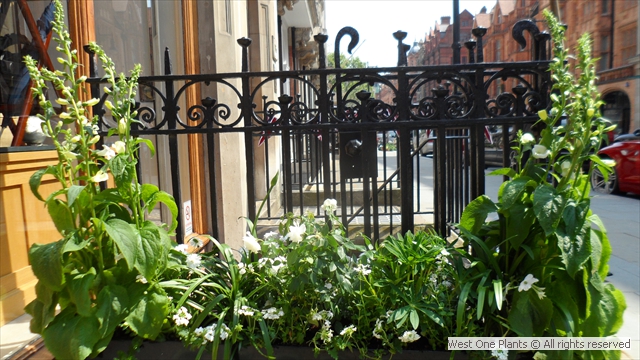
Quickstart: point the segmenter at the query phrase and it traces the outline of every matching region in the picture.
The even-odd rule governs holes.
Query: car
[[[420,155],[425,156],[433,153],[434,144],[435,136],[435,131],[429,129],[424,130],[418,130],[419,134],[417,141],[413,141],[416,145],[414,149],[419,151]],[[415,139],[415,134],[414,137]]]
[[[617,141],[599,151],[598,156],[602,159],[608,159],[616,161],[613,173],[609,174],[608,179],[606,179],[596,166],[592,172],[590,181],[593,189],[596,191],[610,194],[613,193],[623,193],[630,192],[636,194],[640,194],[640,139],[632,140]]]

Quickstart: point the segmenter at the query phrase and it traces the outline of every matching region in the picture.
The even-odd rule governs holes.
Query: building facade
[[[598,59],[596,67],[598,79],[597,85],[605,104],[601,109],[603,116],[617,124],[616,133],[629,133],[640,127],[640,30],[639,26],[640,12],[639,2],[635,0],[588,0],[577,2],[559,0],[560,21],[568,25],[566,47],[574,49],[582,33],[589,33],[593,41],[593,57]],[[467,28],[468,18],[465,10],[460,14],[461,24],[461,62],[465,63],[468,52],[464,47],[464,40],[471,38],[471,28],[482,27],[488,30],[483,37],[484,63],[528,61],[534,58],[532,46],[521,48],[519,44],[512,39],[511,30],[514,24],[521,19],[533,19],[540,29],[546,28],[542,10],[551,8],[551,0],[498,0],[490,11],[484,9],[472,18],[472,26]],[[449,17],[443,17],[425,37],[416,65],[431,65],[450,64],[452,55],[449,30],[452,26]],[[504,81],[497,80],[489,89],[489,95],[492,97],[514,86],[513,79]],[[526,32],[525,37],[530,45],[532,40]],[[567,9],[578,4],[578,9]]]
[[[242,71],[242,49],[237,40],[244,37],[252,38],[248,53],[248,71],[294,70],[317,67],[318,48],[312,36],[321,32],[325,26],[324,0],[250,0],[244,1],[222,0],[197,1],[127,0],[62,0],[71,38],[78,51],[82,74],[89,76],[89,56],[81,48],[91,41],[97,42],[114,61],[119,72],[128,72],[136,64],[142,64],[142,76],[162,75],[166,74],[165,49],[170,53],[171,71],[175,75],[188,74],[234,73]],[[191,206],[192,232],[200,234],[212,234],[214,226],[220,239],[236,249],[242,247],[242,236],[246,231],[247,199],[245,137],[238,133],[215,134],[215,166],[217,206],[217,218],[212,219],[207,201],[210,195],[209,172],[205,136],[201,134],[178,135],[180,191],[181,210]],[[11,249],[2,253],[2,310],[1,325],[22,314],[24,306],[32,299],[35,282],[25,253],[33,242],[56,240],[39,236],[45,230],[54,233],[56,229],[46,221],[33,222],[24,211],[3,208],[12,204],[22,204],[29,209],[42,205],[27,191],[17,191],[3,182],[0,186],[2,202],[0,206],[0,235],[3,249]],[[49,4],[49,0],[23,2],[10,0],[0,4],[1,36],[5,39],[16,37],[30,42],[29,22],[35,23]],[[140,154],[141,182],[158,185],[162,189],[172,193],[172,165],[169,157],[167,136],[149,136],[157,151],[154,158],[145,147]],[[180,118],[187,119],[187,105],[199,104],[206,97],[217,99],[219,103],[233,104],[239,102],[235,94],[222,84],[204,83],[199,87],[189,87],[180,106]],[[269,144],[255,146],[254,161],[257,182],[254,189],[257,199],[263,198],[269,183],[262,174],[275,174],[279,167],[277,161],[270,161],[272,169],[267,169],[265,158],[281,159],[279,142],[273,141]],[[296,85],[289,82],[279,85],[275,81],[260,87],[261,94],[273,99],[282,94],[293,94]],[[161,102],[156,93],[141,85],[138,96],[141,107],[148,107],[161,114]],[[35,108],[29,113],[9,113],[8,107],[2,107],[3,117],[17,123],[21,117],[36,114]],[[13,140],[11,130],[1,132],[0,148],[8,149]],[[158,208],[157,220],[168,222],[168,209]],[[55,66],[57,55],[53,44],[47,51]],[[15,168],[2,157],[0,165],[4,169]],[[16,52],[16,58],[22,58],[19,47],[9,47],[7,51]],[[230,109],[232,119],[240,109]],[[182,234],[188,235],[184,220]],[[239,79],[231,86],[242,87]],[[262,111],[261,104],[257,104],[256,111]],[[41,157],[36,150],[32,157]]]

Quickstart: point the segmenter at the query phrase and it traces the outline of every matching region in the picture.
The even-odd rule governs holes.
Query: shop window
[[[636,55],[637,49],[637,27],[634,27],[623,30],[621,33],[622,45],[621,49],[623,64],[626,64],[630,59]]]

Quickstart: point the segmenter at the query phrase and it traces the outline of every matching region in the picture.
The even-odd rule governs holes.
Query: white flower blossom
[[[369,275],[371,272],[372,271],[369,265],[359,264],[353,270],[365,276]]]
[[[357,329],[357,327],[353,325],[349,325],[348,327],[343,328],[341,332],[340,333],[341,336],[351,336]]]
[[[204,328],[200,327],[199,327],[194,330],[194,334],[197,336],[201,336],[204,332]]]
[[[205,330],[204,338],[206,344],[206,341],[213,342],[215,333],[216,324],[212,324],[214,325],[209,326],[203,330]]]
[[[107,161],[112,159],[116,156],[116,152],[112,149],[111,148],[106,146],[107,145],[103,145],[103,149],[98,151],[95,151],[96,155],[100,156],[106,159]]]
[[[195,269],[201,266],[201,256],[198,254],[189,254],[186,259],[186,263],[187,267],[191,269]]]
[[[562,162],[560,168],[561,166],[561,175],[565,178],[568,174],[571,167],[571,162],[567,160],[566,160]]]
[[[531,153],[534,158],[539,159],[543,159],[548,157],[550,153],[550,151],[543,145],[534,145]]]
[[[327,344],[332,341],[333,335],[333,331],[331,328],[331,322],[326,320],[320,332],[321,340],[325,343],[323,344]]]
[[[377,319],[376,322],[375,327],[373,331],[373,336],[378,339],[382,339],[382,334],[384,333],[383,324],[383,320],[381,319]]]
[[[189,325],[189,321],[192,317],[192,316],[185,307],[181,307],[173,317],[174,323],[178,326],[187,326]]]
[[[498,350],[493,350],[491,351],[491,355],[495,357],[498,360],[507,360],[508,358],[508,350],[502,349],[496,349]]]
[[[325,288],[329,290],[333,288],[333,285],[330,283],[328,282],[324,284]]]
[[[91,178],[92,181],[96,183],[106,181],[110,178],[109,177],[108,173],[104,172],[103,170],[99,170],[96,174],[96,175]]]
[[[142,284],[146,284],[148,283],[147,279],[142,275],[140,274],[136,276],[136,281],[142,283]]]
[[[188,245],[186,244],[180,244],[176,246],[175,245],[174,250],[175,250],[186,255],[187,253],[188,255]]]
[[[281,269],[286,267],[287,263],[287,259],[283,256],[279,256],[277,257],[271,261],[271,271],[272,275],[276,275]]]
[[[188,240],[190,246],[195,248],[198,249],[204,246],[202,239],[201,239],[196,236],[193,237]]]
[[[337,208],[337,200],[333,199],[326,199],[321,207],[325,212],[330,213],[334,213]]]
[[[265,234],[264,237],[265,240],[282,240],[282,238],[280,234],[278,232],[270,231]]]
[[[254,315],[256,310],[248,306],[244,305],[238,310],[238,315],[242,315],[251,317],[252,316]]]
[[[247,269],[246,265],[242,262],[239,262],[238,265],[239,273],[242,275],[246,274],[247,270]]]
[[[120,154],[126,151],[126,144],[122,141],[118,140],[111,146],[111,148],[116,154]]]
[[[231,331],[225,323],[221,324],[220,334],[219,335],[221,340],[223,340],[223,341],[227,339],[230,334],[231,336]]]
[[[306,227],[303,223],[302,226],[297,219],[292,226],[289,227],[289,232],[286,237],[288,239],[292,241],[293,242],[298,243],[302,241],[303,237],[303,235],[306,231]]]
[[[256,253],[258,253],[261,249],[260,245],[256,238],[248,231],[247,230],[247,235],[243,237],[244,245],[245,248],[251,252]]]
[[[532,286],[535,283],[539,281],[539,280],[535,278],[532,274],[528,274],[520,284],[518,290],[520,292],[524,291],[528,291]]]
[[[532,145],[534,142],[535,144],[535,139],[533,135],[530,133],[525,133],[521,136],[520,141],[520,143],[523,145]]]
[[[417,334],[415,330],[411,330],[409,331],[405,331],[402,336],[398,337],[399,340],[404,343],[410,343],[415,341],[419,339],[420,335]]]
[[[274,307],[272,307],[261,311],[264,319],[275,320],[279,319],[282,316],[284,316],[284,313],[282,309],[278,309]]]

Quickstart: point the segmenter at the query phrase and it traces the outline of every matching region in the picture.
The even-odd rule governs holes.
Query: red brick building
[[[640,39],[638,23],[640,16],[639,0],[587,0],[581,1],[559,0],[561,21],[568,25],[566,46],[574,48],[579,37],[584,33],[590,33],[593,40],[593,56],[599,58],[597,66],[598,87],[606,104],[602,109],[603,115],[618,124],[618,132],[627,133],[640,128]],[[475,17],[465,10],[460,14],[460,30],[461,44],[472,38],[471,29],[477,27],[487,27],[487,33],[483,38],[484,62],[505,62],[528,61],[533,59],[532,47],[528,45],[524,50],[512,39],[511,29],[518,20],[530,18],[535,20],[541,30],[546,26],[541,11],[550,8],[550,0],[497,0],[491,11],[482,10]],[[449,17],[442,17],[440,22],[430,29],[425,38],[414,47],[408,57],[410,65],[445,65],[453,63],[452,39],[453,27]],[[509,91],[516,83],[507,79],[506,81],[496,80],[489,89],[491,97],[503,91]],[[462,46],[461,53],[461,63],[468,63],[468,50]],[[528,33],[524,33],[528,44],[532,44]]]

